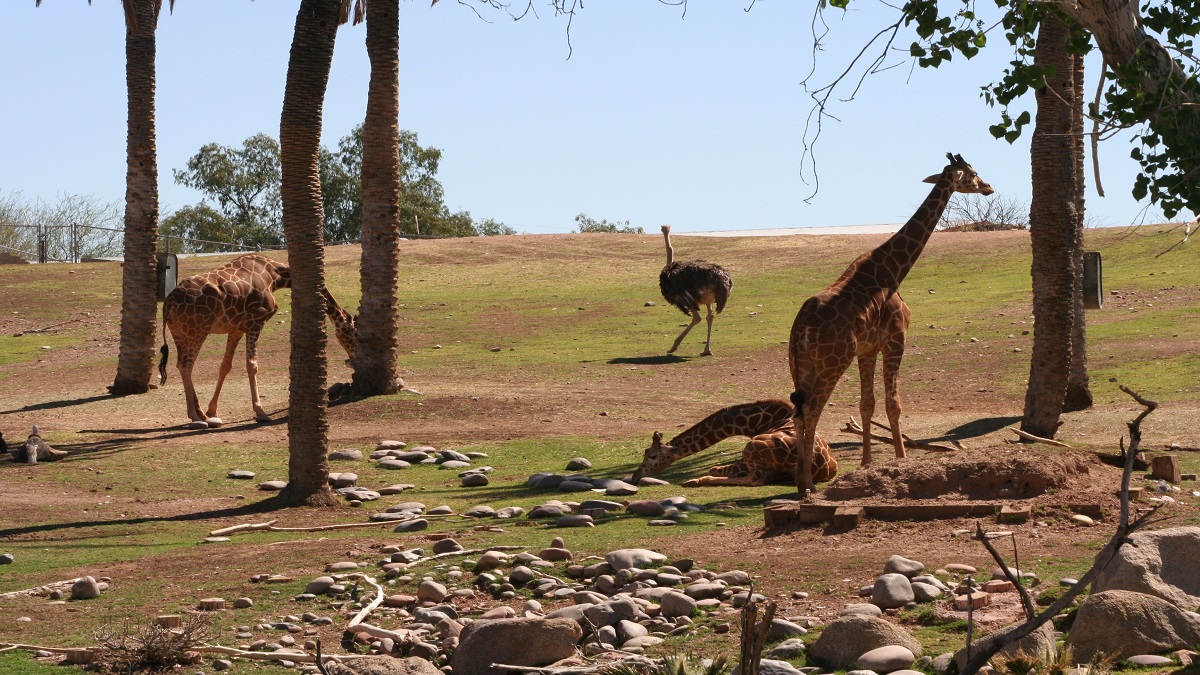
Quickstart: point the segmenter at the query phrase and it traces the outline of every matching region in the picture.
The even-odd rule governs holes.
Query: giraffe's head
[[[972,167],[959,155],[947,153],[949,163],[940,174],[935,174],[923,180],[927,183],[937,183],[948,175],[950,179],[950,187],[953,192],[988,195],[992,194],[994,190],[989,184],[982,180]]]
[[[325,301],[325,311],[334,326],[334,335],[337,340],[349,357],[347,364],[354,358],[357,346],[356,319],[335,300],[327,288],[322,288],[322,295]]]
[[[635,484],[643,477],[656,474],[670,466],[675,458],[674,447],[668,444],[663,445],[661,432],[654,432],[651,445],[645,450],[643,460],[629,481]]]

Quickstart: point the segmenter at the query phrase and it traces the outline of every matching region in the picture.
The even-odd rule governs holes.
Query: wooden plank
[[[855,528],[861,523],[865,516],[866,508],[858,506],[843,506],[836,509],[832,519],[832,524],[834,528],[841,530],[850,530]]]

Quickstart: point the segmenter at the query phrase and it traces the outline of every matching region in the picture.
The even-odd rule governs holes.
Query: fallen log
[[[1009,427],[1007,428],[1021,438],[1029,441],[1047,444],[1052,446],[1070,449],[1075,449],[1071,445],[1057,440],[1040,437],[1023,431],[1015,427]]]

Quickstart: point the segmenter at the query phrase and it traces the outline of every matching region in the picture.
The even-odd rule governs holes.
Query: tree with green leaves
[[[615,233],[644,234],[643,228],[630,226],[629,221],[616,221],[610,222],[605,219],[598,221],[582,212],[575,217],[578,233]]]

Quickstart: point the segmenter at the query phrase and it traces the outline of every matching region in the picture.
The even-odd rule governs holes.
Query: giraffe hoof
[[[223,421],[221,418],[215,417],[208,417],[205,421],[210,428],[217,428],[223,426]]]
[[[190,430],[194,430],[205,429],[209,428],[209,424],[204,420],[192,420],[187,424],[185,428]]]

